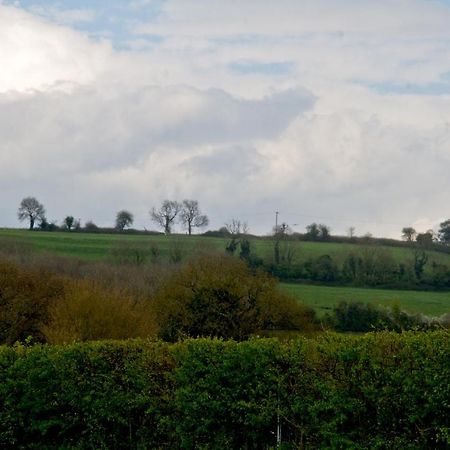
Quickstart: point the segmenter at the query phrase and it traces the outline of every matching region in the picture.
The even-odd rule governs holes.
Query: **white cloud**
[[[210,2],[169,0],[153,23],[142,25],[137,32],[163,36],[163,41],[139,42],[139,51],[114,50],[108,42],[96,42],[62,24],[64,20],[53,15],[48,21],[13,7],[0,6],[0,67],[0,110],[0,225],[16,225],[15,211],[22,196],[35,195],[48,206],[49,219],[60,219],[68,214],[110,225],[117,210],[125,207],[136,213],[138,225],[149,228],[148,209],[165,198],[197,198],[215,227],[235,216],[249,221],[252,231],[262,233],[270,230],[275,209],[281,212],[280,219],[302,227],[316,219],[330,224],[335,232],[344,232],[352,224],[361,232],[398,236],[403,225],[431,223],[444,215],[450,184],[450,98],[442,95],[383,95],[369,88],[371,84],[396,83],[424,84],[444,80],[449,69],[449,9],[436,2],[413,1],[282,1]],[[284,62],[291,70],[275,75],[250,71],[244,75],[229,67],[235,61],[245,61],[248,66]],[[134,3],[135,8],[147,8],[146,1]]]
[[[111,56],[111,47],[105,43],[98,43],[94,44],[86,37],[65,27],[58,27],[18,9],[0,5],[0,68],[0,93],[15,90],[20,91],[36,89],[44,89],[57,84],[89,83],[94,81],[105,68],[107,61]]]

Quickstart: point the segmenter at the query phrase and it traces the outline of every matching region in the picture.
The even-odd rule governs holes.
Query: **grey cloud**
[[[249,141],[276,138],[294,118],[310,108],[315,100],[311,94],[300,89],[278,93],[260,100],[249,100],[239,99],[219,90],[203,91],[185,87],[174,87],[164,88],[149,87],[130,92],[106,93],[80,87],[70,94],[61,92],[7,95],[0,97],[0,133],[2,137],[0,148],[4,165],[16,165],[18,156],[35,169],[59,171],[104,170],[108,168],[137,164],[160,146],[176,148]]]

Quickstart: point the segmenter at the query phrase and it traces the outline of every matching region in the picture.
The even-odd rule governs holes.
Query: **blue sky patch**
[[[287,75],[293,72],[295,68],[295,63],[287,61],[283,62],[275,62],[263,63],[255,61],[238,61],[230,64],[229,66],[232,71],[239,74],[245,75],[249,75],[258,74],[270,76],[278,76]]]

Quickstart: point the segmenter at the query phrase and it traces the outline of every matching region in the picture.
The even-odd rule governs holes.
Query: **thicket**
[[[347,302],[343,301],[334,307],[332,312],[327,314],[322,321],[329,327],[337,331],[344,332],[359,332],[382,331],[390,330],[399,332],[409,330],[418,330],[427,331],[435,329],[450,329],[450,314],[445,314],[440,317],[429,317],[422,314],[411,314],[402,310],[397,306],[387,308],[371,304],[366,304],[359,302]]]
[[[240,342],[201,339],[172,344],[144,341],[84,343],[65,346],[0,347],[0,447],[25,449],[48,448],[82,449],[93,448],[143,449],[148,448],[222,449],[227,448],[262,449],[276,448],[279,435],[282,448],[443,449],[450,445],[450,387],[449,332],[395,334],[384,332],[357,337],[327,334],[312,339],[302,338],[284,344],[273,338]]]
[[[39,268],[16,262],[0,262],[0,343],[12,344],[30,339],[35,342],[61,343],[102,339],[119,339],[159,336],[166,340],[174,341],[182,337],[213,336],[242,340],[262,330],[285,329],[311,331],[316,325],[314,311],[301,305],[294,299],[278,291],[276,280],[265,273],[252,271],[242,261],[225,255],[206,254],[196,257],[181,266],[174,266],[167,273],[151,274],[151,266],[122,264],[108,268],[103,265],[83,266],[57,264],[65,260],[51,258]]]
[[[278,263],[261,261],[259,265],[272,274],[283,280],[306,280],[321,284],[328,283],[344,285],[406,289],[450,289],[450,269],[449,265],[429,261],[428,253],[423,250],[412,250],[410,257],[399,263],[395,260],[390,251],[374,246],[363,247],[359,250],[334,258],[329,255],[322,255],[316,258],[310,258],[305,261],[297,261],[295,254],[289,255],[289,243],[285,243],[284,252]]]
[[[134,299],[129,295],[115,288],[107,288],[104,282],[89,280],[78,280],[58,275],[42,268],[31,268],[5,261],[0,261],[0,343],[12,344],[25,341],[58,343],[111,338],[122,339],[139,337],[156,336],[157,329],[150,305]]]

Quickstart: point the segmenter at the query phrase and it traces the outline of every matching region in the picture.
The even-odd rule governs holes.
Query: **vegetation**
[[[358,337],[327,334],[307,339],[302,337],[286,344],[272,338],[241,342],[200,339],[170,345],[152,341],[104,342],[57,346],[31,346],[0,347],[0,446],[7,448],[121,448],[125,449],[146,448],[274,448],[278,443],[285,448],[356,448],[360,449],[447,448],[450,443],[449,413],[450,341],[448,332],[426,333],[375,333]]]
[[[227,339],[244,340],[259,331],[271,329],[282,329],[309,330],[313,328],[314,313],[278,290],[276,280],[261,272],[252,273],[245,263],[229,256],[203,255],[184,266],[170,277],[156,294],[154,302],[161,337],[166,340],[175,341],[183,337],[213,336]]]
[[[122,231],[127,227],[129,227],[133,224],[134,218],[132,214],[128,211],[124,210],[122,210],[117,213],[116,218],[115,226],[117,230]]]

